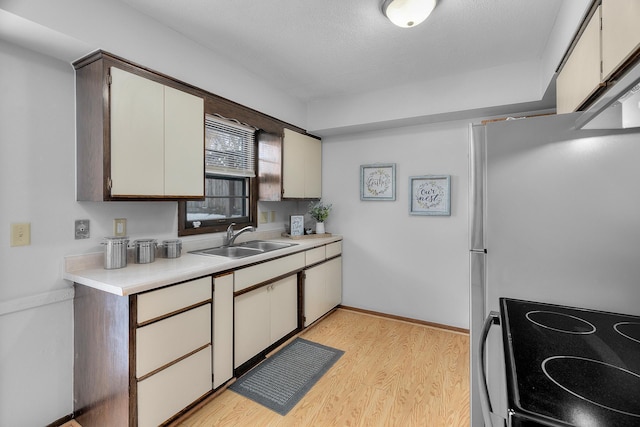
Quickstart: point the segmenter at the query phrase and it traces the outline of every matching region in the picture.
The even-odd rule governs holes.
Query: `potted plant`
[[[309,207],[309,213],[312,218],[316,221],[316,234],[324,234],[325,232],[324,223],[328,217],[330,212],[332,208],[332,204],[326,204],[321,201],[316,202],[312,202]]]

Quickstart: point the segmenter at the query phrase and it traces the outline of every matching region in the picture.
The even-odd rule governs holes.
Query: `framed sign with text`
[[[360,170],[360,200],[366,200],[395,201],[396,196],[395,193],[395,163],[383,164],[361,165]]]
[[[439,215],[448,216],[451,214],[450,203],[450,175],[427,175],[425,176],[418,176],[410,177],[410,205],[409,209],[411,215]]]
[[[304,215],[290,215],[290,236],[300,236],[304,235]]]

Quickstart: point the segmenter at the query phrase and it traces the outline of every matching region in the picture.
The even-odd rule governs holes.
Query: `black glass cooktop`
[[[502,298],[500,304],[507,373],[507,384],[511,424],[515,426],[594,426],[640,427],[640,317],[534,302]]]

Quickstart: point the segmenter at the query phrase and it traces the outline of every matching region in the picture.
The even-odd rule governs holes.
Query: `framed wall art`
[[[300,236],[304,235],[304,215],[290,215],[290,236]]]
[[[411,215],[437,215],[450,216],[450,175],[426,175],[424,176],[416,176],[410,177],[410,205],[409,209]]]
[[[381,164],[361,165],[360,170],[360,200],[366,200],[395,201],[395,183],[396,179],[395,174],[395,163]]]

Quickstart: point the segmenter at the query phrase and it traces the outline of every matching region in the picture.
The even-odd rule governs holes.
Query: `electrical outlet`
[[[12,223],[11,226],[11,239],[10,246],[25,246],[30,245],[30,223]]]
[[[276,211],[270,211],[270,222],[275,222],[276,220]]]
[[[115,219],[114,220],[114,236],[118,237],[122,237],[126,236],[126,228],[127,220],[124,218],[117,218]]]
[[[259,222],[262,223],[267,223],[268,221],[268,212],[261,211],[259,217]]]
[[[86,239],[90,237],[90,221],[87,219],[83,220],[75,220],[75,239]]]

